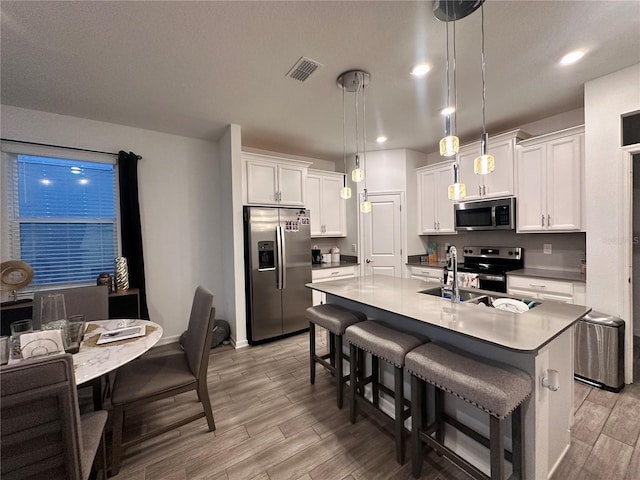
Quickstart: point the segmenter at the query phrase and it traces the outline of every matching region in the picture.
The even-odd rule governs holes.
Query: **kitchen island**
[[[551,301],[542,302],[527,312],[519,314],[499,310],[470,302],[455,304],[446,299],[420,293],[431,286],[424,281],[383,276],[367,276],[328,282],[307,284],[310,288],[325,293],[328,303],[335,303],[365,313],[369,319],[381,320],[399,329],[427,335],[431,340],[444,342],[485,358],[507,363],[523,370],[533,377],[533,394],[524,404],[525,426],[525,479],[547,479],[564,455],[570,444],[570,430],[573,418],[573,324],[592,309],[588,307]],[[447,396],[445,408],[447,413],[459,419],[488,437],[488,417],[454,396]],[[458,432],[447,430],[447,444],[484,471],[488,471],[488,451]],[[557,370],[559,388],[554,391],[542,385],[542,379],[548,376],[547,370]],[[390,370],[383,370],[382,381],[389,386],[392,377]],[[390,412],[392,398],[384,398]],[[408,381],[404,391],[409,392]]]

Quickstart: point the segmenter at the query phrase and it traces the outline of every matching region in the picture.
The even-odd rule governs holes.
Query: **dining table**
[[[125,319],[115,320],[106,320],[88,321],[85,328],[85,333],[78,352],[73,355],[76,385],[80,386],[86,383],[99,378],[134,360],[154,346],[162,338],[163,330],[160,325],[151,321],[139,319]],[[134,326],[145,326],[145,332],[143,336],[125,339],[103,344],[96,343],[102,333],[107,333],[116,329]]]

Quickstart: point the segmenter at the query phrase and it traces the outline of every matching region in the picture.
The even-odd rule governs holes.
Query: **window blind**
[[[63,284],[93,283],[99,274],[105,272],[113,274],[114,260],[118,255],[118,230],[116,173],[114,164],[28,154],[3,152],[3,208],[2,225],[4,230],[2,254],[3,260],[19,259],[31,265],[34,270],[33,286],[59,286]]]

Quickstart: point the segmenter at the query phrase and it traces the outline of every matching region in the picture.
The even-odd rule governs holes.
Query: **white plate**
[[[529,307],[522,301],[509,298],[498,298],[493,303],[493,307],[497,309],[514,313],[522,313],[528,311]]]

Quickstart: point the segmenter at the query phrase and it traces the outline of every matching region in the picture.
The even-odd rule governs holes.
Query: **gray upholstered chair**
[[[98,472],[106,472],[104,441],[104,427],[108,416],[106,411],[93,412],[80,416],[79,411],[72,356],[68,353],[34,358],[15,364],[3,366],[0,372],[1,400],[0,404],[1,432],[0,453],[2,458],[0,475],[3,480],[32,478],[57,479],[88,479],[94,459]]]
[[[34,293],[33,306],[33,324],[35,329],[41,328],[41,301],[42,297],[48,294],[59,293],[64,294],[65,300],[65,304],[67,316],[79,314],[84,314],[87,321],[96,320],[105,320],[109,318],[108,295],[108,288],[106,285],[92,286],[68,288],[56,290],[48,290]]]
[[[112,388],[111,401],[113,408],[113,425],[111,474],[116,475],[119,471],[123,449],[203,417],[207,419],[209,431],[216,430],[207,387],[207,373],[212,333],[214,326],[215,309],[213,305],[213,294],[200,285],[195,292],[183,352],[169,351],[163,354],[144,356],[120,368]],[[146,433],[139,437],[123,442],[123,432],[126,410],[155,401],[196,389],[203,411]]]

